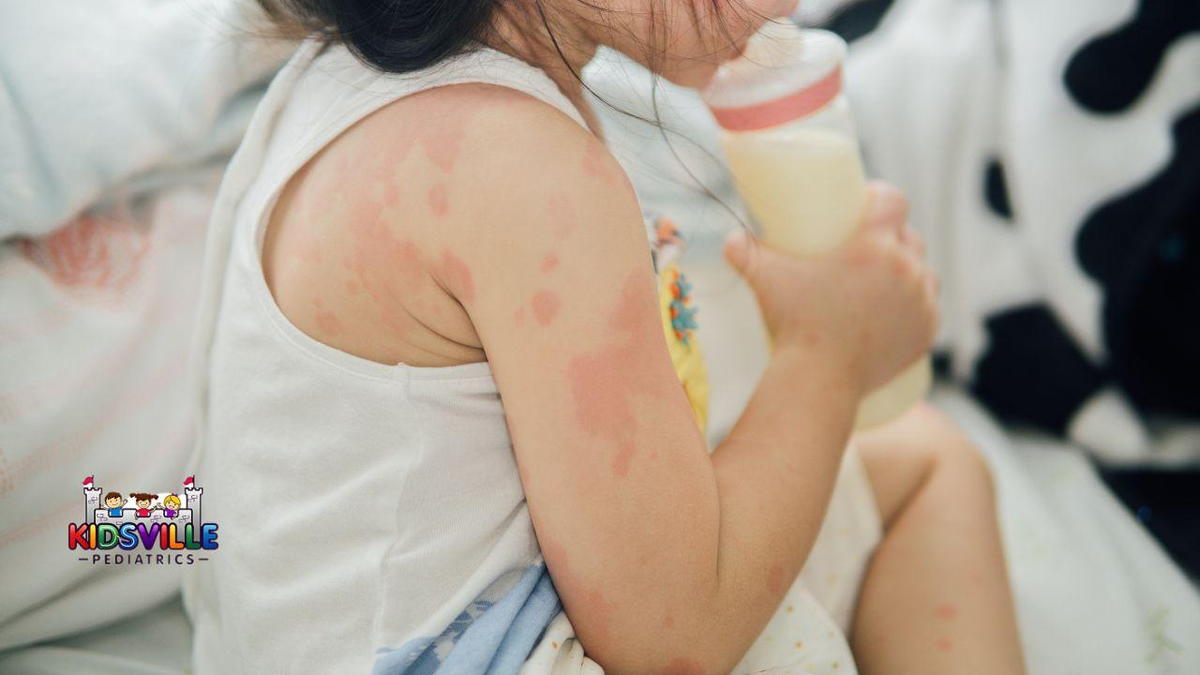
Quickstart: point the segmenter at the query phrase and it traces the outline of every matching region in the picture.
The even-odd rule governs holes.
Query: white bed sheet
[[[1200,673],[1200,591],[1101,481],[1087,452],[1039,434],[1002,429],[986,411],[958,388],[943,387],[934,392],[933,402],[952,416],[976,441],[992,467],[997,484],[1001,524],[1030,673],[1159,673]]]

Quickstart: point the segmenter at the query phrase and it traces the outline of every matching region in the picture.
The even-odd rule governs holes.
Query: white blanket
[[[1038,433],[1005,431],[989,414],[961,390],[950,388],[934,391],[933,402],[950,414],[984,451],[997,481],[1000,519],[1030,674],[1182,674],[1200,672],[1200,593],[1099,478],[1086,451]]]
[[[87,629],[140,612],[177,592],[178,568],[92,565],[67,548],[67,523],[83,521],[84,503],[80,483],[89,474],[109,489],[155,491],[180,484],[193,437],[184,384],[208,213],[224,164],[243,133],[263,82],[292,47],[248,39],[255,5],[237,0],[125,0],[114,2],[4,0],[0,5],[0,360],[0,650]]]
[[[77,0],[0,0],[0,189],[0,241],[11,236],[49,234],[121,185],[136,194],[174,179],[175,172],[227,157],[236,147],[266,82],[294,47],[282,41],[253,39],[253,33],[264,29],[256,3],[239,0],[123,0],[112,2]]]

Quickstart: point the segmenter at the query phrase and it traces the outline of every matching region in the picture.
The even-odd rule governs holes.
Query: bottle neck
[[[840,65],[823,78],[800,90],[778,98],[750,105],[733,107],[722,107],[710,106],[710,110],[719,125],[729,131],[750,131],[772,127],[788,123],[812,114],[827,105],[842,92],[842,70]]]

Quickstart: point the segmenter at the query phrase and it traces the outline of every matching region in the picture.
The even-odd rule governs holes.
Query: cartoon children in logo
[[[162,503],[154,506],[155,509],[162,509],[164,517],[169,518],[174,518],[178,513],[182,503],[179,497],[172,492],[162,499]]]
[[[136,514],[138,518],[151,516],[151,504],[158,496],[152,493],[131,493],[130,497],[134,498],[137,507]]]
[[[119,519],[122,515],[123,507],[125,500],[119,492],[111,491],[105,497],[105,504],[108,510],[108,516]]]

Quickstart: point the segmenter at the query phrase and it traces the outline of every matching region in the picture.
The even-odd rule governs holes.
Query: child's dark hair
[[[382,71],[400,73],[421,69],[463,50],[469,40],[478,39],[486,30],[497,0],[459,0],[432,2],[416,2],[401,0],[257,0],[278,26],[297,35],[315,33],[343,42],[365,63]]]
[[[114,498],[122,498],[122,496],[119,492],[111,491],[105,495],[104,501],[108,502],[107,501]]]
[[[502,0],[442,0],[426,2],[407,0],[257,0],[282,34],[290,38],[316,34],[330,41],[342,42],[366,65],[383,72],[402,73],[421,69],[467,50],[472,41],[490,45],[503,40],[492,28],[495,15],[514,11],[513,3]],[[638,119],[657,128],[671,153],[705,195],[717,202],[749,231],[740,216],[699,180],[680,158],[668,138],[668,133],[683,137],[715,161],[720,161],[692,139],[663,126],[657,100],[658,78],[653,79],[651,98],[655,118],[651,120],[615,106],[588,86],[567,60],[541,0],[527,0],[533,9],[530,16],[516,17],[512,24],[541,24],[569,71],[593,96],[618,113]],[[741,6],[726,0],[706,0],[717,23],[725,31],[723,15],[731,6]],[[660,32],[655,8],[660,3],[676,3],[680,0],[654,0],[650,6],[651,40],[655,41]],[[646,63],[652,67],[663,57],[656,43],[645,44]],[[700,26],[699,2],[682,2],[689,9],[694,26]],[[609,11],[583,0],[574,0],[591,10]]]
[[[559,40],[541,0],[442,0],[431,2],[407,0],[257,0],[282,32],[293,37],[314,33],[345,43],[363,62],[381,71],[399,73],[421,69],[465,50],[471,41],[492,45],[501,38],[492,28],[496,14],[506,14],[514,25],[541,24],[561,55]],[[730,6],[741,6],[726,0],[707,0],[712,15],[718,18],[717,25],[724,29],[723,15]],[[650,6],[651,35],[658,33],[656,18],[662,10],[654,9],[660,4],[672,4],[678,0],[655,0]],[[653,65],[661,55],[654,43],[645,44],[647,62]],[[685,3],[696,27],[701,20],[697,1]],[[573,0],[581,5],[604,14],[613,12],[583,0]],[[528,8],[523,5],[533,6],[528,15],[514,16],[514,12]]]

